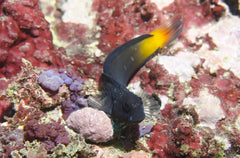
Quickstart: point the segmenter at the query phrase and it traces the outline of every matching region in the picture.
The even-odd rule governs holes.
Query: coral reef
[[[238,140],[238,131],[229,132],[230,126],[234,126],[234,121],[238,115],[239,111],[239,98],[237,97],[239,90],[239,75],[235,65],[239,62],[232,63],[231,65],[227,64],[230,61],[221,59],[228,59],[223,55],[218,57],[218,59],[211,61],[214,57],[209,58],[210,52],[216,53],[225,53],[227,45],[222,43],[228,40],[219,40],[219,33],[213,34],[207,31],[196,33],[192,32],[197,30],[202,31],[204,27],[199,27],[202,29],[190,29],[190,25],[207,25],[207,20],[215,20],[216,16],[209,12],[209,17],[201,21],[201,18],[197,19],[198,21],[192,21],[188,23],[185,18],[186,29],[188,29],[184,35],[186,39],[181,41],[186,49],[184,53],[178,48],[182,46],[177,46],[168,52],[167,56],[157,56],[155,62],[151,60],[139,74],[141,81],[141,85],[146,92],[159,94],[160,96],[167,96],[167,104],[162,105],[162,110],[157,124],[152,129],[153,134],[147,142],[150,150],[154,153],[155,157],[205,157],[214,156],[219,157],[227,155],[236,155],[239,148],[231,142]],[[238,35],[236,28],[230,26],[231,30],[225,30],[231,32],[235,35],[227,36],[236,43],[235,36]],[[220,21],[215,25],[211,26],[213,30],[226,27]],[[195,110],[182,116],[182,107]],[[233,54],[237,53],[236,49],[239,45],[235,45],[227,50]],[[222,17],[222,21],[231,21],[231,18]],[[187,56],[192,56],[191,60],[187,60]],[[188,40],[193,42],[185,45]],[[235,21],[238,22],[238,20],[232,17]],[[230,60],[233,55],[229,55]],[[195,40],[191,39],[194,36]],[[184,15],[187,17],[188,13]],[[173,54],[175,56],[168,56]],[[206,55],[206,51],[209,53]]]
[[[93,156],[96,154],[91,149],[91,145],[86,144],[82,137],[70,131],[70,129],[66,128],[62,122],[62,118],[58,115],[61,110],[54,109],[57,112],[51,114],[49,113],[47,114],[35,108],[27,108],[21,107],[16,113],[12,119],[9,119],[8,123],[13,130],[13,131],[9,131],[9,126],[7,132],[4,136],[5,138],[0,140],[4,140],[9,143],[8,136],[14,135],[14,129],[20,133],[22,133],[21,137],[19,136],[15,140],[14,137],[9,138],[10,140],[14,140],[15,146],[11,143],[12,148],[6,148],[10,145],[3,146],[3,151],[8,149],[8,152],[4,152],[4,155],[8,154],[16,157],[19,156],[36,156],[36,152],[39,155],[43,155],[47,157],[51,157],[51,155],[55,157],[64,155],[68,157],[79,156],[77,155],[88,156],[90,155]],[[23,127],[23,130],[16,129],[16,127]],[[18,143],[15,142],[21,141]]]
[[[194,98],[194,97],[185,98],[183,102],[184,105],[191,105],[195,106],[199,119],[201,125],[210,127],[214,129],[217,122],[220,120],[225,118],[225,115],[223,110],[221,107],[220,100],[207,92],[206,89],[201,91],[200,92],[199,96]],[[212,106],[209,106],[210,105]]]
[[[97,18],[97,23],[101,28],[101,33],[99,47],[102,51],[108,53],[118,46],[127,41],[131,39],[135,35],[140,33],[143,34],[151,31],[159,25],[165,17],[163,16],[174,14],[179,14],[183,16],[183,20],[185,24],[184,30],[186,30],[190,27],[195,26],[201,26],[209,22],[220,18],[223,14],[225,10],[223,6],[219,4],[215,1],[208,0],[203,2],[199,2],[195,0],[181,0],[183,1],[176,0],[172,3],[165,7],[159,10],[156,4],[149,1],[142,0],[140,1],[134,0],[127,3],[123,1],[99,0],[94,0],[94,10],[98,11]],[[114,6],[114,10],[109,9]]]
[[[36,141],[31,142],[31,143],[28,141],[26,141],[24,145],[24,148],[23,148],[18,151],[19,150],[15,150],[11,153],[11,157],[15,158],[20,157],[24,157],[22,156],[35,158],[38,157],[42,157],[47,158],[49,157],[47,153],[47,150],[43,147],[44,146]]]
[[[51,123],[38,123],[38,120],[30,120],[24,127],[25,134],[24,137],[25,140],[32,141],[36,139],[37,141],[38,139],[47,151],[51,151],[57,144],[62,144],[66,145],[70,143],[70,139],[68,137],[68,133],[65,129],[63,125],[60,124],[60,122],[56,122],[52,121]]]
[[[238,115],[239,109],[238,105],[239,87],[239,83],[240,79],[234,75],[231,71],[225,70],[220,68],[216,73],[215,76],[209,72],[207,71],[208,72],[199,71],[198,75],[198,79],[192,79],[190,82],[190,86],[192,87],[192,91],[191,95],[194,96],[199,96],[199,91],[200,93],[201,89],[208,88],[209,92],[213,95],[219,98],[221,102],[221,107],[227,115],[228,116],[232,117],[236,117]]]
[[[219,1],[206,0],[206,1],[186,0],[176,0],[168,6],[162,9],[164,13],[168,13],[166,14],[173,13],[177,13],[182,15],[185,26],[184,30],[185,29],[186,30],[193,26],[202,26],[210,22],[210,21],[217,20],[222,16],[225,10],[225,9],[222,5],[217,2]],[[183,9],[183,8],[187,8],[188,9]]]
[[[127,3],[123,0],[119,1],[103,0],[95,0],[93,6],[94,10],[98,12],[97,17],[97,24],[102,29],[100,30],[101,34],[99,39],[99,43],[98,47],[105,53],[109,53],[115,48],[127,41],[131,39],[137,34],[143,34],[151,31],[155,28],[161,23],[162,19],[162,14],[157,8],[157,6],[149,1],[142,0],[140,1],[134,0]],[[112,11],[111,8],[115,8]]]
[[[62,156],[70,158],[75,157],[93,157],[97,155],[97,151],[95,151],[93,150],[94,146],[90,144],[87,144],[82,136],[78,135],[76,135],[71,139],[71,143],[70,143],[66,146],[62,144],[58,144],[52,151],[54,152],[51,155],[51,157],[60,157]]]
[[[60,0],[56,1],[42,0],[0,0],[0,122],[0,157],[124,157],[236,157],[240,156],[240,108],[239,103],[240,89],[240,70],[239,59],[240,41],[239,16],[233,16],[224,1],[214,0],[173,0],[169,1],[147,0],[78,0]],[[160,113],[147,117],[141,124],[127,124],[120,122],[112,122],[105,113],[88,107],[87,96],[98,93],[97,87],[99,79],[102,73],[102,65],[107,55],[115,48],[136,36],[151,32],[164,21],[176,14],[181,14],[185,25],[182,34],[178,40],[167,48],[163,48],[154,58],[147,63],[133,79],[129,87],[137,93],[146,93],[161,101]],[[226,0],[233,14],[239,15],[239,5],[232,5]]]
[[[0,128],[0,144],[1,142],[0,149],[0,156],[3,157],[9,157],[11,153],[11,151],[16,150],[20,150],[24,145],[24,133],[22,129],[14,129],[12,130],[7,127],[3,126],[1,127]]]
[[[86,108],[81,109],[71,113],[66,122],[67,122],[68,126],[72,128],[76,131],[83,135],[88,139],[94,142],[98,142],[96,143],[102,142],[106,142],[112,138],[113,134],[113,129],[111,121],[106,114],[102,111],[86,107]]]
[[[214,139],[214,132],[211,128],[201,127],[194,128],[195,125],[197,125],[198,121],[197,117],[197,113],[193,111],[192,112],[185,110],[190,107],[183,106],[179,108],[175,105],[168,104],[162,112],[163,118],[159,120],[157,124],[152,129],[153,134],[148,141],[149,149],[152,150],[155,156],[153,157],[202,157],[200,156],[206,157],[219,156],[223,155],[223,148],[221,147],[221,143]]]
[[[50,92],[50,94],[43,89],[42,89],[37,80],[40,73],[40,70],[34,68],[30,62],[26,60],[22,60],[23,64],[21,73],[18,74],[18,79],[15,80],[15,82],[9,85],[8,88],[3,96],[4,96],[11,101],[10,102],[14,104],[14,108],[17,112],[19,107],[20,106],[35,107],[39,109],[45,109],[57,106],[58,105],[69,96],[67,87],[64,85],[60,88],[58,93],[53,95]]]
[[[0,72],[0,77],[11,78],[21,71],[22,62],[22,58],[30,61],[33,66],[48,67],[56,67],[63,66],[57,50],[53,47],[51,32],[50,32],[48,23],[39,9],[38,0],[30,1],[16,1],[18,0],[11,1],[5,0],[0,4],[1,28],[1,39],[0,43],[1,47]]]
[[[3,116],[7,114],[6,113],[10,110],[11,106],[11,105],[10,101],[6,100],[3,100],[3,97],[2,99],[1,97],[2,101],[1,99],[0,102],[0,121],[3,121]]]
[[[18,151],[19,150],[14,150],[11,154],[12,157],[37,157],[43,157],[47,158],[54,157],[65,157],[69,158],[76,157],[93,157],[96,155],[96,151],[92,151],[93,146],[85,143],[83,138],[80,136],[74,136],[76,137],[72,138],[71,143],[70,143],[66,146],[62,144],[57,144],[52,150],[52,154],[48,154],[47,151],[42,144],[37,141],[34,141],[30,143],[29,141],[26,141],[23,148]]]
[[[141,80],[141,85],[145,91],[151,94],[154,93],[154,94],[158,94],[162,96],[168,96],[169,100],[173,100],[177,102],[181,103],[185,97],[186,96],[187,96],[189,92],[188,88],[190,87],[183,82],[183,83],[180,82],[178,76],[169,73],[169,72],[164,66],[152,61],[146,64],[146,68],[141,71],[139,76]],[[185,75],[184,74],[184,78],[190,78]],[[174,67],[173,71],[177,71]],[[188,75],[191,76],[191,74]]]

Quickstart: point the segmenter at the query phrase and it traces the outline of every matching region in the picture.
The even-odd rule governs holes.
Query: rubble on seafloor
[[[117,157],[121,158],[142,157],[240,157],[240,33],[239,2],[233,5],[232,1],[210,0],[174,0],[168,1],[146,0],[58,0],[54,1],[44,0],[0,0],[0,106],[0,157]],[[159,26],[164,21],[175,14],[183,16],[184,28],[181,36],[168,47],[164,48],[137,73],[128,87],[132,92],[149,94],[162,103],[159,114],[152,116],[147,116],[145,120],[138,124],[115,122],[102,111],[88,107],[87,96],[98,93],[98,82],[102,72],[102,65],[107,55],[117,47],[136,36],[148,33]]]

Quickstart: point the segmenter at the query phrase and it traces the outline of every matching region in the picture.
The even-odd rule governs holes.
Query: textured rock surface
[[[63,4],[61,8],[64,12],[63,16],[62,17],[63,21],[66,22],[77,23],[81,23],[86,25],[90,28],[92,28],[94,23],[95,13],[91,11],[91,10],[92,5],[93,1],[85,0],[80,0],[82,1],[76,0],[68,0]],[[79,11],[80,10],[82,11]],[[91,12],[91,15],[90,13]]]
[[[194,66],[195,67],[201,63],[200,59],[197,55],[190,52],[180,52],[175,56],[159,56],[158,61],[158,63],[162,64],[167,70],[168,70],[169,74],[177,75],[179,78],[180,82],[183,82],[190,81],[192,77],[196,75],[194,70]],[[183,62],[184,61],[186,62]]]
[[[206,126],[213,128],[215,128],[215,124],[220,120],[224,118],[225,118],[224,112],[222,108],[221,109],[221,104],[220,100],[216,97],[210,94],[205,90],[203,90],[200,92],[200,96],[195,98],[185,98],[183,104],[184,105],[189,104],[194,105],[199,116],[200,124]]]
[[[146,153],[142,153],[137,151],[130,151],[132,152],[122,155],[123,158],[150,158],[151,156],[150,155]]]
[[[94,142],[98,142],[96,143],[102,142],[106,142],[111,139],[111,138],[113,134],[113,128],[111,122],[111,121],[106,114],[102,111],[97,110],[92,108],[87,108],[84,108],[71,113],[68,118],[67,121],[68,126],[69,126],[75,130],[82,134],[88,139]]]
[[[0,78],[5,78],[10,79],[17,75],[17,73],[21,72],[21,66],[25,65],[22,61],[25,59],[31,62],[33,66],[42,67],[58,67],[62,64],[58,55],[58,50],[55,49],[52,42],[52,36],[50,31],[48,22],[44,18],[44,16],[40,10],[38,4],[38,0],[26,0],[22,1],[14,0],[5,0],[0,2],[0,61]],[[7,86],[0,86],[0,89],[5,89]]]
[[[225,69],[231,70],[236,76],[240,77],[240,57],[239,53],[240,47],[240,28],[238,27],[240,24],[240,18],[233,16],[227,16],[223,17],[221,21],[220,21],[214,25],[208,25],[202,29],[201,29],[197,31],[194,29],[189,32],[189,36],[194,30],[194,32],[198,32],[198,36],[205,33],[209,33],[210,36],[216,45],[216,48],[212,50],[209,50],[209,45],[208,47],[205,43],[197,53],[199,57],[205,59],[204,67],[208,69],[212,72],[214,72],[221,67]]]

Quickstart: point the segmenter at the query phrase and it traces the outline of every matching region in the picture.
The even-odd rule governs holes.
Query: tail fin
[[[158,30],[160,32],[165,32],[166,34],[166,39],[167,37],[166,41],[165,45],[166,45],[174,40],[181,34],[184,24],[182,20],[182,17],[180,15],[176,15],[178,16],[175,16],[170,19],[164,23],[158,28],[149,34],[155,35],[153,34],[157,34]]]
[[[182,19],[180,15],[172,17],[170,20],[169,20],[160,25],[160,26],[149,34],[152,35],[152,36],[142,41],[141,45],[140,46],[140,50],[143,56],[148,57],[159,48],[162,48],[171,42],[178,37],[181,33],[184,25]]]

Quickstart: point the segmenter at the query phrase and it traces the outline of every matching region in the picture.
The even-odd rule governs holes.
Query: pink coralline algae
[[[67,120],[67,125],[84,136],[88,139],[92,141],[97,143],[102,142],[106,142],[112,138],[113,134],[113,128],[111,122],[111,121],[106,114],[102,111],[86,107],[86,108],[81,109],[71,113]]]
[[[39,110],[32,108],[25,108],[21,106],[20,108],[19,106],[19,111],[16,112],[12,119],[8,119],[8,124],[10,124],[10,126],[6,126],[2,124],[0,128],[0,139],[1,145],[0,156],[3,157],[10,157],[10,154],[15,150],[19,151],[21,149],[26,145],[25,142],[28,141],[32,142],[33,141],[38,141],[43,147],[45,151],[45,149],[50,152],[52,148],[53,148],[58,144],[60,143],[65,145],[71,142],[68,136],[68,133],[60,121],[56,121],[52,120],[47,123],[41,123],[39,120],[46,115],[46,114]]]
[[[235,153],[239,150],[239,146],[237,145],[239,131],[236,127],[236,121],[239,115],[239,86],[240,80],[230,71],[220,68],[216,73],[212,74],[209,71],[205,70],[200,66],[196,68],[197,72],[197,78],[193,78],[190,81],[191,91],[188,93],[185,92],[185,88],[178,80],[175,76],[168,74],[166,70],[160,65],[150,61],[145,67],[151,71],[148,74],[145,69],[139,75],[142,80],[141,84],[145,91],[152,93],[156,92],[156,93],[164,95],[169,95],[170,84],[173,83],[174,87],[171,88],[175,91],[171,94],[171,98],[176,102],[173,104],[166,104],[160,115],[161,115],[155,126],[153,127],[152,132],[153,133],[148,141],[149,148],[153,151],[155,157],[171,157],[175,156],[180,157],[196,157],[201,156],[203,157],[220,156],[224,153]],[[195,98],[201,97],[202,93],[201,92],[206,88],[207,93],[211,94],[213,99],[219,102],[218,108],[222,108],[213,111],[209,111],[210,116],[218,115],[214,118],[209,117],[202,118],[201,112],[196,111],[199,108],[188,104],[183,104],[183,100],[185,101],[186,97]],[[215,139],[216,135],[227,138],[229,141],[230,147],[225,147],[221,145],[222,144]],[[211,129],[209,123],[203,127],[198,125],[206,121],[213,121],[216,119]],[[206,106],[211,106],[212,108],[217,105],[212,101],[208,101]],[[198,104],[197,106],[202,106],[203,110],[207,110],[207,108],[203,105]]]
[[[153,127],[152,132],[153,133],[148,141],[148,145],[156,157],[171,157],[175,156],[180,157],[196,157],[201,156],[203,157],[220,156],[224,153],[236,153],[239,149],[237,141],[239,140],[238,136],[239,132],[234,125],[239,115],[239,87],[240,79],[235,76],[232,72],[221,68],[215,73],[213,74],[206,70],[205,70],[200,66],[196,68],[197,72],[197,77],[191,79],[189,84],[192,90],[187,93],[185,92],[186,88],[179,81],[176,76],[168,74],[166,70],[160,65],[151,61],[146,66],[145,68],[151,70],[147,73],[145,69],[139,74],[141,81],[141,85],[147,92],[160,94],[163,95],[168,95],[172,85],[174,90],[170,97],[176,102],[173,104],[166,104],[160,115],[161,115],[155,126]],[[209,111],[210,115],[203,118],[201,112],[197,111],[198,107],[193,107],[193,105],[183,104],[183,100],[185,101],[186,97],[195,98],[201,97],[202,93],[201,92],[206,88],[207,94],[211,94],[213,99],[218,101],[220,105],[215,105],[214,101],[204,102],[208,105],[200,105],[196,105],[206,109],[201,110],[207,110],[206,106],[210,106],[212,108],[215,106],[219,106],[217,110]],[[223,150],[227,150],[215,139],[216,135],[228,138],[230,148],[226,151]],[[203,127],[198,125],[205,122],[203,121],[213,121],[214,123],[210,129],[210,123],[209,123]],[[213,116],[217,118],[208,117]]]
[[[187,0],[175,0],[173,3],[168,6],[162,9],[165,14],[168,13],[177,13],[182,15],[185,26],[184,30],[185,29],[186,30],[192,26],[193,25],[198,27],[208,23],[208,22],[212,21],[216,19],[217,20],[222,16],[225,11],[225,8],[219,4],[218,5],[218,1],[206,0],[207,1]]]
[[[108,53],[118,46],[127,41],[133,38],[134,35],[148,33],[156,28],[163,20],[165,15],[178,14],[182,15],[185,26],[184,29],[185,30],[189,29],[192,25],[197,26],[201,26],[211,21],[219,19],[223,14],[226,9],[215,1],[208,0],[203,2],[194,0],[176,0],[166,7],[161,10],[158,9],[155,3],[147,0],[141,0],[139,1],[135,0],[126,2],[122,0],[117,1],[107,0],[95,0],[93,7],[97,12],[97,23],[101,28],[101,33],[99,47],[103,52]]]
[[[158,120],[158,123],[153,127],[152,132],[153,134],[147,142],[150,150],[154,153],[152,157],[164,157],[168,158],[173,157],[206,157],[219,156],[222,154],[223,150],[220,144],[214,140],[215,134],[213,130],[209,128],[203,127],[193,128],[198,122],[197,113],[193,110],[188,110],[183,106],[178,109],[178,107],[170,104],[167,104],[165,108],[161,113],[165,118]]]
[[[47,115],[46,114],[39,110],[34,108],[25,108],[21,106],[12,119],[7,122],[12,125],[9,130],[9,135],[13,134],[13,128],[16,132],[18,126],[21,125],[23,126],[22,137],[17,138],[22,140],[25,141],[29,141],[31,142],[35,140],[39,141],[44,147],[46,150],[50,152],[52,148],[53,148],[58,144],[60,143],[66,145],[70,143],[70,140],[69,135],[64,126],[64,125],[61,124],[61,120],[56,121],[52,120],[46,123],[44,123],[40,122],[40,119]],[[22,143],[15,147],[17,147],[21,149],[23,147]]]
[[[137,1],[137,0],[126,2],[122,0],[117,1],[107,0],[94,0],[94,10],[98,11],[97,19],[97,23],[101,28],[101,35],[100,39],[99,48],[104,52],[108,53],[118,46],[131,39],[138,33],[150,32],[152,30],[160,24],[162,15],[155,4],[148,1],[143,0]],[[112,12],[111,8],[115,8]]]
[[[22,62],[22,58],[24,58],[31,62],[33,66],[49,67],[57,67],[62,66],[62,62],[58,55],[58,51],[54,49],[52,42],[52,36],[50,31],[48,22],[45,20],[43,15],[39,9],[38,1],[36,0],[16,1],[18,0],[11,1],[5,0],[0,3],[0,19],[0,44],[1,48],[0,53],[0,77],[10,78],[16,74],[21,71]]]
[[[229,145],[229,149],[226,153],[227,157],[233,157],[233,153],[238,153],[239,155],[240,147],[240,115],[238,115],[238,116],[234,118],[230,118],[223,120],[219,121],[217,125],[217,131],[220,135],[225,136],[231,145]]]
[[[76,72],[80,67],[82,72],[81,75],[81,76],[83,79],[87,79],[90,78],[95,79],[96,82],[98,82],[102,73],[102,63],[103,59],[102,58],[94,57],[93,58],[91,57],[87,54],[78,54],[68,57],[71,59],[66,59],[66,65],[72,65],[71,69],[72,67]],[[94,59],[92,63],[91,61],[89,64],[88,59],[90,58]]]
[[[175,84],[174,89],[175,89],[174,93],[172,97],[177,101],[181,101],[183,100],[185,96],[184,92],[184,88],[182,84],[180,83],[178,78],[176,76],[169,74],[167,70],[161,65],[152,61],[150,61],[146,64],[146,68],[150,70],[150,72],[147,72],[147,70],[142,70],[144,71],[140,72],[141,85],[147,93],[156,93],[164,95],[168,95],[168,91],[173,83]]]
[[[208,88],[210,93],[218,97],[221,101],[221,105],[224,111],[231,117],[235,117],[239,114],[240,110],[239,106],[238,105],[238,101],[240,93],[240,90],[239,85],[240,79],[238,78],[230,71],[222,69],[219,69],[216,73],[216,74],[211,75],[208,71],[200,70],[198,73],[198,79],[193,78],[190,82],[190,86],[191,86],[193,90],[190,95],[194,96],[198,96],[199,95],[199,91],[204,88]]]
[[[87,42],[85,35],[86,35],[87,29],[85,25],[81,24],[69,23],[64,23],[62,22],[56,25],[56,30],[58,38],[62,41],[71,43],[71,45],[66,48],[66,49],[72,46],[73,47],[74,45],[78,45],[79,43],[84,44]],[[81,51],[81,49],[78,50]]]

